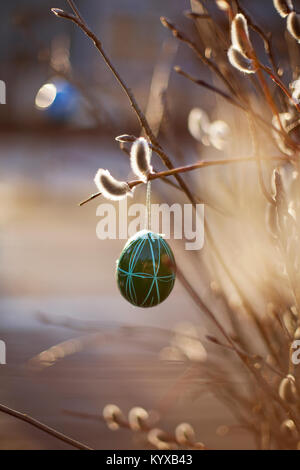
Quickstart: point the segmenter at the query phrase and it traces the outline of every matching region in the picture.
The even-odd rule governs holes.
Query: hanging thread
[[[149,179],[147,183],[146,200],[146,228],[149,232],[151,229],[151,182]]]

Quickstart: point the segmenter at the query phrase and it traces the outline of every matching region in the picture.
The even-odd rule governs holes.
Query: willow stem
[[[205,161],[201,161],[195,164],[180,167],[151,174],[148,176],[149,180],[159,179],[175,175],[179,173],[183,173],[188,172],[202,168],[212,166],[223,165],[242,162],[247,162],[256,161],[256,157],[248,157],[244,158],[238,158],[218,160]],[[93,194],[86,199],[80,202],[78,206],[81,206],[101,195],[101,191]],[[137,186],[145,182],[141,180],[135,180],[127,183],[130,188]],[[265,157],[260,159],[267,160],[281,160],[285,161],[285,158],[279,156],[277,157]]]
[[[48,426],[33,418],[27,415],[15,410],[8,407],[0,403],[0,412],[7,414],[13,417],[25,422],[57,439],[66,443],[80,450],[93,450],[93,449],[65,435]]]
[[[165,166],[169,169],[175,168],[167,154],[163,150],[157,139],[153,133],[151,128],[145,115],[140,108],[134,95],[120,75],[111,61],[104,51],[100,40],[88,26],[79,12],[73,1],[67,1],[75,14],[71,14],[63,10],[56,8],[52,8],[51,11],[57,16],[71,21],[75,23],[92,41],[104,60],[106,64],[118,82],[128,98],[132,108],[133,108],[140,123],[151,143],[161,150],[160,156]],[[196,203],[194,196],[180,175],[175,174],[175,178],[194,207]]]

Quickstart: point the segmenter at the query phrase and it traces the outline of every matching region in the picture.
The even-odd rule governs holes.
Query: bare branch
[[[183,76],[198,85],[204,87],[221,96],[234,106],[242,110],[247,114],[250,114],[257,119],[263,124],[265,129],[271,129],[278,134],[282,135],[285,138],[289,137],[286,132],[285,132],[280,129],[278,129],[270,123],[265,120],[262,116],[254,111],[249,107],[249,109],[239,101],[235,99],[220,89],[200,79],[198,79],[181,69],[179,66],[175,66],[174,69],[177,73]],[[295,147],[296,143],[289,138],[289,142]],[[271,73],[270,69],[263,68],[267,73]],[[288,157],[292,159],[294,157]],[[284,158],[288,158],[287,156]]]
[[[157,173],[149,174],[148,178],[151,180],[163,178],[176,175],[176,174],[181,173],[189,172],[195,170],[205,167],[212,166],[223,165],[242,162],[256,161],[256,157],[248,157],[244,158],[238,158],[218,160],[202,161],[195,164],[174,168],[170,170],[162,171]],[[79,203],[79,207],[101,195],[101,191],[93,194],[86,199]],[[127,183],[130,188],[137,186],[145,182],[141,180],[135,180]],[[279,157],[265,157],[264,160],[286,160],[282,157],[278,156]]]
[[[163,150],[153,133],[151,128],[144,114],[141,110],[133,94],[119,74],[109,58],[104,51],[101,42],[97,36],[91,31],[86,22],[82,20],[82,17],[79,13],[77,8],[76,11],[76,16],[69,14],[62,10],[54,8],[52,11],[56,16],[70,20],[76,24],[92,41],[104,60],[106,64],[113,74],[128,98],[132,107],[136,114],[142,127],[152,144],[161,150],[160,156],[163,162],[168,169],[174,169],[173,165],[167,154]],[[175,177],[177,181],[193,205],[195,207],[196,202],[192,193],[180,175],[176,174]],[[75,6],[74,2],[72,1],[73,12]]]
[[[10,408],[0,403],[0,412],[7,414],[13,417],[25,422],[57,439],[70,445],[80,450],[93,450],[93,449],[59,432],[52,428],[29,416],[20,412]]]
[[[160,18],[162,25],[169,29],[172,33],[174,37],[187,44],[196,54],[201,61],[206,65],[219,77],[234,96],[236,96],[236,92],[231,84],[223,74],[219,68],[214,62],[209,59],[202,53],[197,45],[183,33],[171,22],[165,17]]]

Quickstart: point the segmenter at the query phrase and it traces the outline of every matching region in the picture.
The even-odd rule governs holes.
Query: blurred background
[[[1,265],[0,338],[7,344],[7,365],[0,367],[0,401],[30,415],[98,449],[119,449],[142,448],[145,444],[128,432],[111,433],[100,419],[102,409],[108,403],[116,403],[125,410],[138,405],[149,409],[161,407],[165,428],[189,419],[197,428],[199,438],[222,448],[251,447],[252,443],[239,432],[227,439],[215,433],[222,422],[234,424],[233,418],[206,391],[196,405],[192,390],[185,390],[182,398],[170,400],[170,391],[186,368],[183,362],[159,361],[159,355],[170,339],[165,330],[171,330],[184,322],[187,329],[197,321],[200,336],[206,332],[198,313],[178,281],[170,298],[160,306],[149,310],[135,309],[119,295],[114,276],[115,262],[124,244],[123,240],[97,240],[96,233],[98,200],[80,208],[77,203],[95,191],[93,177],[99,167],[108,168],[116,178],[130,178],[128,158],[118,147],[114,137],[125,133],[139,135],[138,125],[124,94],[90,42],[76,26],[50,13],[50,7],[68,8],[65,1],[12,0],[1,5],[0,56],[0,79],[6,82],[6,105],[0,105],[0,156],[1,174],[0,255]],[[152,84],[156,80],[161,83],[168,115],[162,122],[162,136],[180,164],[196,161],[205,149],[205,158],[218,155],[218,151],[201,146],[196,149],[187,129],[187,115],[193,106],[201,106],[215,118],[216,99],[198,87],[188,86],[184,79],[171,72],[173,65],[179,64],[203,79],[210,80],[209,72],[198,64],[189,49],[177,44],[159,22],[160,15],[168,16],[177,24],[193,33],[192,22],[181,13],[192,6],[188,0],[77,0],[77,5],[91,27],[102,40],[104,48],[125,80],[134,92],[142,108],[146,109]],[[60,449],[69,447],[0,413],[0,449]],[[53,345],[86,335],[99,330],[97,341],[47,368],[38,371],[28,367],[28,361]],[[270,7],[271,1],[252,0],[250,7],[278,31],[283,27],[279,17]],[[156,183],[153,194],[157,201],[186,202],[182,195]],[[190,276],[195,268],[182,249],[171,241],[178,263],[188,263]],[[144,201],[144,189],[138,189],[135,202]],[[91,420],[75,414],[85,413],[95,416]],[[216,15],[220,14],[211,0],[210,5]],[[193,181],[194,176],[187,176],[186,181]],[[276,50],[280,57],[280,42]]]

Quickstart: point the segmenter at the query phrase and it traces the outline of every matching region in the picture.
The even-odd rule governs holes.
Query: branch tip
[[[131,142],[135,142],[136,141],[136,137],[132,135],[129,135],[125,134],[123,135],[118,136],[114,139],[117,141],[123,143]]]
[[[64,18],[72,20],[76,19],[75,15],[69,13],[64,10],[57,8],[51,8],[51,12],[56,16],[62,18]]]

